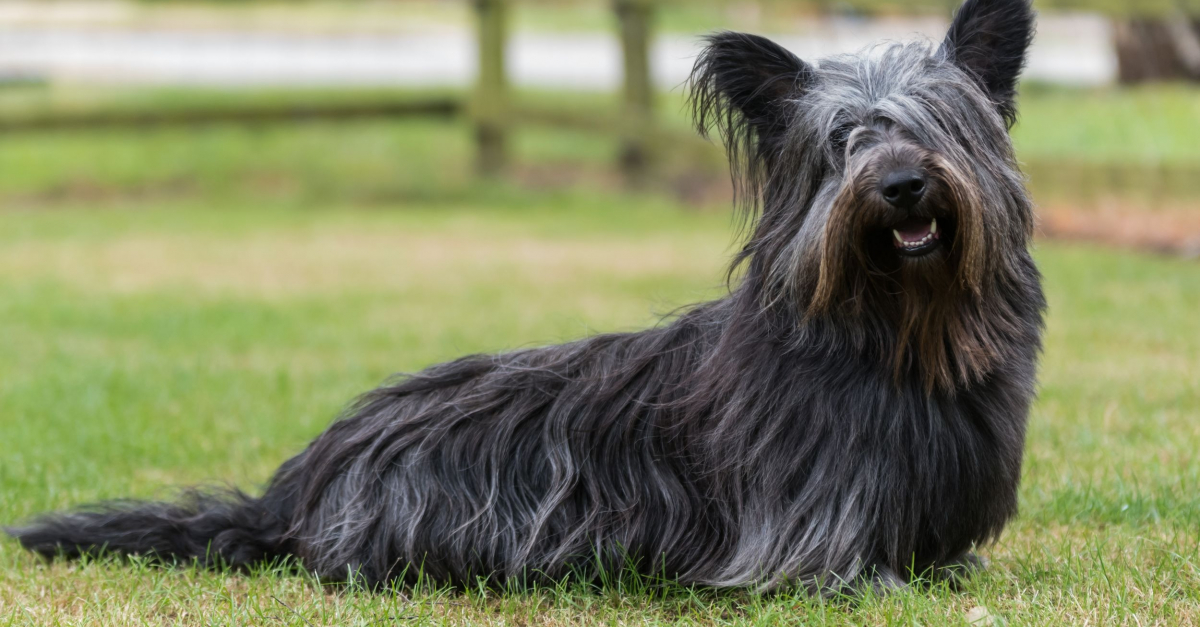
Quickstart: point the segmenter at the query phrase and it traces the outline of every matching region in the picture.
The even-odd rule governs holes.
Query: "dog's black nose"
[[[912,169],[903,169],[890,172],[884,176],[881,182],[881,192],[885,200],[890,204],[899,209],[906,210],[914,208],[924,195],[927,185],[926,178],[920,171]]]

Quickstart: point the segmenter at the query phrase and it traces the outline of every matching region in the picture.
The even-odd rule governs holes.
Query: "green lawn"
[[[172,487],[211,482],[253,487],[325,426],[350,399],[394,373],[465,354],[559,341],[599,331],[642,328],[680,305],[718,295],[733,232],[725,210],[684,208],[659,196],[615,195],[611,170],[618,144],[610,137],[529,127],[514,136],[517,183],[473,181],[471,131],[464,123],[409,120],[38,133],[9,133],[0,142],[0,478],[0,525],[43,511],[106,498],[168,496]],[[970,611],[986,607],[995,624],[1200,624],[1200,302],[1200,264],[1044,242],[1039,251],[1052,305],[1039,402],[1032,417],[1021,516],[988,554],[995,567],[964,592],[918,591],[860,605],[822,604],[790,593],[775,597],[619,587],[597,593],[570,588],[509,596],[438,591],[383,596],[326,588],[295,574],[268,572],[254,577],[116,564],[44,565],[0,540],[0,624],[94,625],[673,624],[962,624]],[[1087,92],[1029,88],[1014,141],[1038,183],[1040,164],[1200,170],[1200,91],[1172,88]],[[25,87],[0,90],[0,116],[53,107],[171,107],[208,99],[215,106],[359,96],[339,93],[77,92]],[[584,111],[614,110],[611,99],[524,94]],[[685,127],[678,98],[660,100],[666,124]]]
[[[731,232],[725,213],[684,211],[666,202],[585,192],[538,194],[484,190],[464,199],[382,201],[368,206],[332,203],[316,209],[243,200],[222,206],[116,201],[104,211],[85,206],[0,213],[0,523],[100,498],[168,496],[172,487],[211,481],[253,487],[321,430],[347,401],[389,375],[468,353],[554,342],[598,331],[641,328],[678,305],[718,295]],[[325,588],[299,575],[272,571],[250,576],[106,563],[42,565],[8,540],[0,541],[0,625],[64,625],[779,624],[961,624],[986,609],[995,624],[1200,624],[1200,284],[1200,265],[1079,246],[1041,244],[1038,253],[1052,300],[1040,398],[1032,417],[1020,517],[987,553],[994,567],[962,592],[916,591],[852,606],[785,594],[773,597],[620,587],[597,592],[568,588],[512,595],[428,591],[381,595]]]

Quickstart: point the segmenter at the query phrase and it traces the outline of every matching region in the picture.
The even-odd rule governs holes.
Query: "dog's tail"
[[[184,493],[179,500],[169,503],[125,501],[108,502],[70,512],[45,515],[32,521],[27,526],[5,530],[29,550],[47,557],[62,556],[69,558],[100,554],[139,555],[167,561],[198,561],[201,565],[243,567],[288,554],[287,530],[289,525],[286,514],[272,498],[255,499],[237,491],[207,491],[193,490]]]

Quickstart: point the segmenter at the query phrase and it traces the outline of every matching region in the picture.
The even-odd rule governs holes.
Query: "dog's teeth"
[[[902,236],[898,230],[893,230],[893,233],[897,241],[901,243],[901,244],[905,244],[907,243],[903,238]]]
[[[937,223],[936,219],[931,220],[930,233],[931,235],[937,233]]]

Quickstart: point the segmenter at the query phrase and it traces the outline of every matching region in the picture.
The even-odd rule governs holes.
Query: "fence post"
[[[474,120],[477,149],[477,171],[486,176],[496,175],[505,168],[507,157],[507,138],[509,106],[505,56],[508,20],[508,0],[476,0],[475,4],[478,20],[479,75],[472,110]]]
[[[651,0],[615,0],[615,8],[620,26],[624,65],[623,132],[620,165],[628,185],[635,187],[643,187],[649,178],[650,151],[653,128],[653,89],[650,60]]]

